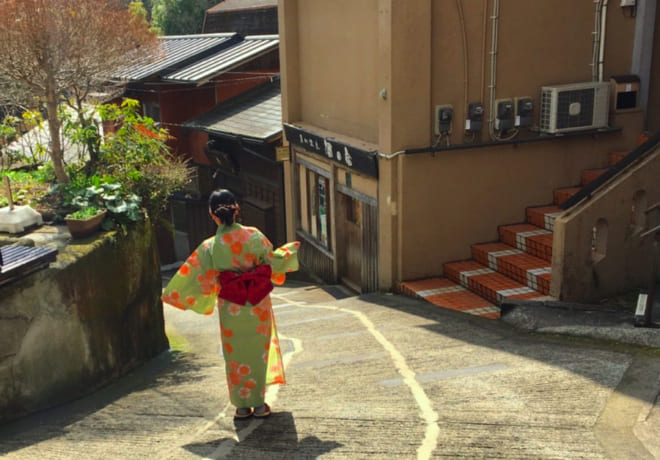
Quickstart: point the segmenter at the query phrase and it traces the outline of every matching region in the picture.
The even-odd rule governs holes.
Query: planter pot
[[[98,214],[88,219],[79,219],[65,218],[68,229],[73,238],[83,238],[90,235],[99,229],[104,218],[108,210],[104,210]]]

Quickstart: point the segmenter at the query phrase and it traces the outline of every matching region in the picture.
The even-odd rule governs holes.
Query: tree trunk
[[[49,151],[54,167],[56,178],[59,183],[68,183],[69,179],[64,168],[64,163],[63,159],[64,155],[60,139],[60,130],[61,124],[58,115],[58,102],[53,83],[48,85],[47,94],[47,111],[50,139],[50,147]]]

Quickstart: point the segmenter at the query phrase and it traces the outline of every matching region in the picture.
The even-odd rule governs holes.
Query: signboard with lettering
[[[376,178],[378,177],[377,158],[377,153],[374,151],[366,151],[335,140],[330,138],[326,138],[291,125],[283,124],[287,139],[291,143],[300,146],[306,150],[338,163],[354,170]]]

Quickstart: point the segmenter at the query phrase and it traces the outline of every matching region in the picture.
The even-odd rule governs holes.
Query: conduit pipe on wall
[[[502,136],[495,131],[494,127],[495,115],[496,111],[495,102],[496,78],[497,57],[498,47],[498,31],[499,9],[499,0],[494,0],[493,7],[492,23],[491,52],[491,75],[490,82],[489,115],[488,126],[490,138],[496,141],[507,141],[512,139],[518,134],[519,130],[517,129],[513,130],[508,136]]]
[[[483,103],[485,99],[484,91],[485,89],[485,74],[486,52],[487,23],[488,0],[483,0],[483,8],[482,15],[483,13],[482,32],[482,52],[481,69],[480,86],[481,84],[480,93],[480,97],[479,101]]]
[[[607,12],[608,0],[603,0],[601,12],[600,40],[599,45],[598,75],[598,82],[603,82],[603,71],[604,57],[606,29],[606,22]]]
[[[491,32],[490,72],[489,99],[489,113],[488,128],[491,139],[495,140],[494,129],[494,104],[495,98],[496,76],[497,45],[498,31],[499,0],[494,0],[493,7],[493,12],[491,18],[492,23]]]
[[[456,0],[456,5],[458,12],[459,20],[459,24],[461,29],[462,37],[463,56],[464,62],[464,101],[463,105],[464,109],[467,109],[469,94],[469,57],[467,41],[467,36],[466,25],[463,10],[462,4],[462,0]]]
[[[592,33],[593,37],[592,44],[592,57],[590,66],[592,71],[592,81],[598,81],[598,61],[600,38],[601,11],[602,5],[602,0],[598,0],[595,2],[594,23],[594,29]]]

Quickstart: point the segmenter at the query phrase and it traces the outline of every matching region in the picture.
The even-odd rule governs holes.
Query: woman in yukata
[[[240,209],[231,191],[221,189],[213,192],[209,198],[209,211],[211,217],[218,227],[216,235],[204,241],[189,257],[165,288],[162,298],[164,302],[178,308],[208,315],[212,314],[217,300],[220,322],[220,329],[227,381],[231,403],[236,407],[235,418],[262,417],[270,416],[270,407],[265,402],[266,385],[286,383],[275,322],[269,293],[273,288],[273,283],[280,285],[285,281],[285,273],[298,270],[297,252],[300,242],[290,242],[274,250],[270,241],[256,228],[243,226],[234,220]]]

